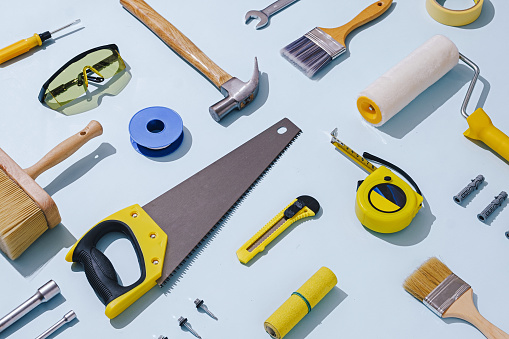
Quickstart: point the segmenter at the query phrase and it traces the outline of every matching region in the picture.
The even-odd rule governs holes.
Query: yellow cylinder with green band
[[[332,289],[337,283],[337,277],[328,267],[322,267],[307,281],[295,292],[265,321],[264,326],[267,333],[273,338],[280,339],[287,335],[293,327],[303,319]]]
[[[454,10],[446,8],[438,3],[437,0],[426,0],[426,8],[431,17],[437,21],[445,25],[454,26],[462,26],[467,25],[477,20],[480,15],[481,14],[484,0],[474,0],[474,6],[470,8],[463,10]]]

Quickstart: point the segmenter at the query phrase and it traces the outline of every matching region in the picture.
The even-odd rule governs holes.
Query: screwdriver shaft
[[[82,20],[78,19],[73,22],[62,27],[55,30],[49,33],[52,34],[53,34],[69,27],[76,24],[80,23],[81,21]]]

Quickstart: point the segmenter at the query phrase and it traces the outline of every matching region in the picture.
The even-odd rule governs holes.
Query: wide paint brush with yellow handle
[[[378,18],[390,8],[393,0],[379,0],[366,8],[353,19],[345,25],[335,28],[323,28],[317,27],[285,47],[280,51],[281,55],[310,78],[329,64],[330,62],[346,52],[346,38],[352,31]]]

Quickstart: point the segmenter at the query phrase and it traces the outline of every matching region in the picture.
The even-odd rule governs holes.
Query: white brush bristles
[[[38,237],[48,229],[47,222],[43,212],[39,206],[26,194],[24,190],[15,183],[4,171],[0,169],[0,249],[11,259],[15,259],[21,255]]]
[[[459,62],[459,53],[457,48],[453,42],[446,37],[437,34],[418,48],[361,92],[359,97],[366,97],[375,103],[380,110],[382,117],[381,121],[373,125],[381,126],[406,106],[420,94],[437,81],[453,68]]]

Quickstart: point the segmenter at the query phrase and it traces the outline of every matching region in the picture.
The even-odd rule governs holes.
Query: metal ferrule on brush
[[[339,43],[335,40],[328,34],[321,30],[321,29],[317,27],[304,35],[312,41],[326,52],[333,59],[337,58],[340,55],[346,51],[346,47]]]
[[[472,287],[454,274],[451,274],[434,289],[429,295],[424,298],[423,303],[431,310],[436,314],[441,317],[446,310],[459,298],[467,291]]]

